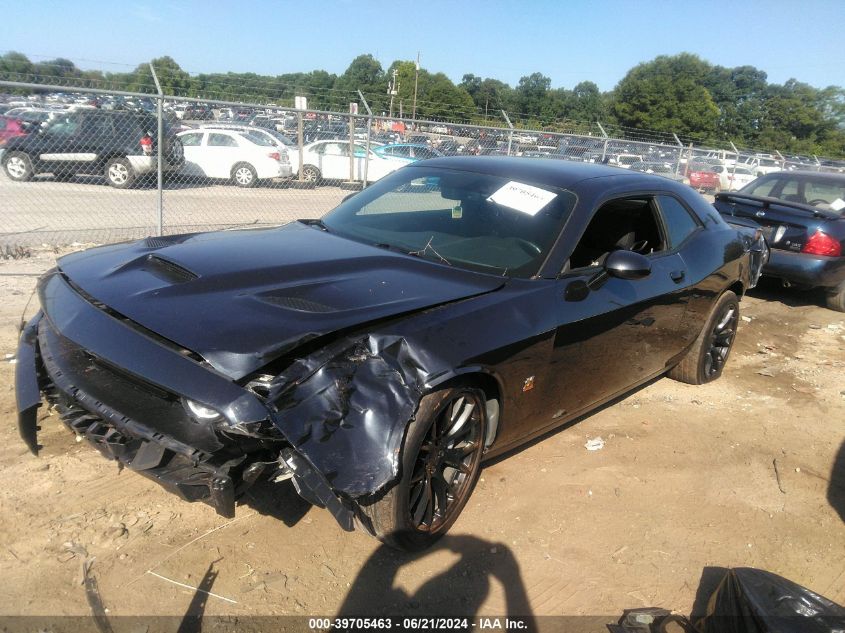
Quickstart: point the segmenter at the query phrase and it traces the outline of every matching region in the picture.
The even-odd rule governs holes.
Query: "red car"
[[[26,134],[29,132],[24,127],[23,123],[18,119],[0,115],[0,148],[4,147],[8,139],[17,136],[21,136]]]
[[[716,192],[720,190],[720,183],[719,174],[708,170],[698,170],[689,172],[689,180],[690,186],[697,190],[702,191]]]

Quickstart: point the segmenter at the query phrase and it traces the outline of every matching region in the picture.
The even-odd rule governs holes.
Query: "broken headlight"
[[[182,401],[185,408],[194,420],[198,422],[210,422],[215,421],[223,417],[221,413],[214,409],[192,400],[185,398]]]

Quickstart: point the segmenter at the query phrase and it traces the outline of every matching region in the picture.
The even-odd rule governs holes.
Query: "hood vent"
[[[308,299],[302,297],[282,295],[274,295],[270,294],[260,297],[264,302],[268,303],[292,310],[296,311],[314,313],[328,313],[337,311],[334,307]]]
[[[185,235],[163,236],[149,236],[143,240],[142,245],[145,248],[158,249],[182,243],[193,236],[190,233]]]
[[[198,275],[187,269],[171,261],[167,260],[155,255],[149,255],[147,258],[149,272],[166,281],[173,283],[185,283],[197,279]]]

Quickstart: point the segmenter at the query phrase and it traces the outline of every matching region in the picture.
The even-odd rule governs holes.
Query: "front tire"
[[[680,363],[668,372],[668,376],[681,382],[696,385],[704,384],[715,380],[721,375],[733,345],[739,319],[739,300],[734,292],[726,291],[717,300],[701,332],[694,343]]]
[[[30,157],[25,152],[11,151],[4,159],[4,166],[6,173],[11,180],[21,182],[28,181],[32,179],[34,172]]]
[[[136,176],[134,170],[127,159],[123,158],[112,158],[105,165],[104,173],[107,183],[112,187],[118,189],[124,189],[128,188],[134,183]]]
[[[485,398],[481,390],[468,387],[455,387],[437,391],[422,398],[414,420],[410,423],[403,446],[401,480],[380,498],[359,505],[375,536],[387,545],[400,550],[415,551],[427,548],[444,535],[456,520],[467,502],[479,475],[486,430]]]
[[[231,174],[232,179],[235,184],[240,187],[247,188],[253,187],[257,184],[258,178],[257,172],[253,166],[247,163],[239,163],[233,167]]]

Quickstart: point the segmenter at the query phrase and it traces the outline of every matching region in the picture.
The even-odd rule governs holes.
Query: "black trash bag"
[[[728,571],[708,601],[706,615],[695,622],[695,630],[700,633],[845,633],[845,608],[795,583],[769,572],[751,568],[736,568]]]

